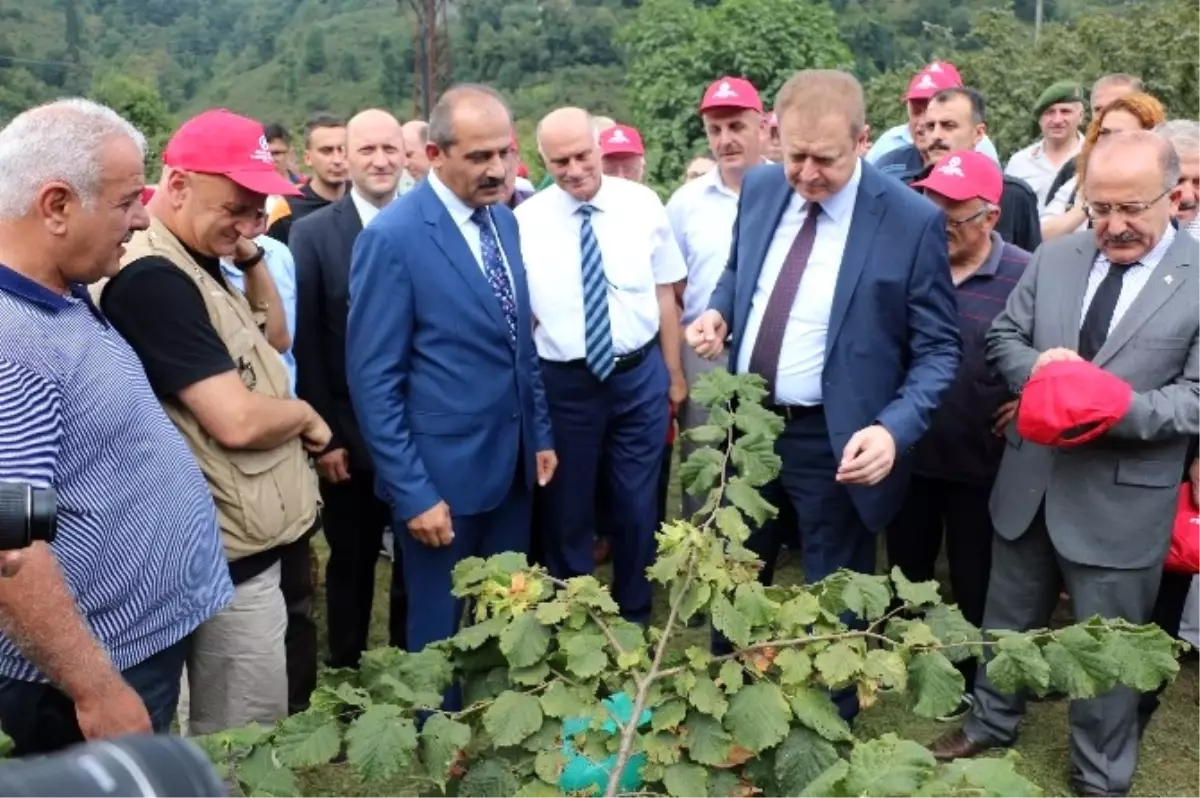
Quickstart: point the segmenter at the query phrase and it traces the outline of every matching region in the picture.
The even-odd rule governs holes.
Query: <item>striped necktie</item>
[[[592,224],[592,217],[596,209],[592,204],[582,204],[579,211],[582,216],[580,231],[585,343],[587,367],[600,381],[604,381],[614,370],[615,360],[607,293],[607,285],[600,248]]]

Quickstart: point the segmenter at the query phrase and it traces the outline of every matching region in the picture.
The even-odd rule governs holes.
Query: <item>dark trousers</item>
[[[374,473],[353,471],[348,482],[337,484],[322,483],[324,532],[329,548],[329,557],[326,569],[326,593],[329,657],[327,663],[332,668],[356,667],[368,644],[377,567],[384,531],[391,521],[389,507],[374,494]],[[407,535],[406,529],[402,526],[395,530],[388,610],[390,646],[405,648],[406,598],[403,575],[401,536]]]
[[[1173,572],[1163,570],[1156,601],[1151,614],[1150,622],[1156,624],[1173,637],[1178,637],[1182,616],[1190,589],[1193,575]],[[1142,694],[1139,703],[1139,726],[1143,732],[1160,703],[1159,699],[1166,685],[1155,691]]]
[[[84,741],[76,719],[75,706],[69,697],[50,684],[0,678],[0,728],[14,740],[14,756],[50,753]],[[155,733],[168,734],[176,711],[186,651],[185,641],[180,641],[146,660],[122,672],[123,678],[138,694],[146,706]]]
[[[668,377],[660,350],[656,346],[636,365],[626,371],[612,373],[602,384],[581,364],[543,361],[541,370],[554,431],[555,447],[559,462],[557,472],[540,497],[538,528],[543,536],[542,549],[552,576],[569,578],[594,572],[593,531],[601,523],[612,541],[613,561],[612,594],[626,620],[645,622],[650,615],[652,592],[644,571],[654,559],[658,509],[657,489],[669,416],[667,396]],[[601,486],[610,510],[595,519],[597,489]]]
[[[287,625],[285,634],[286,663],[288,678],[288,693],[289,713],[294,714],[308,708],[311,695],[316,688],[317,678],[318,634],[312,614],[315,597],[317,564],[310,543],[316,528],[312,532],[281,549],[281,568],[280,585],[287,611]]]
[[[668,517],[667,502],[671,479],[671,470],[673,451],[673,444],[664,444],[662,459],[658,475],[657,490],[658,511],[657,516],[659,529]]]
[[[967,621],[977,626],[982,625],[990,570],[993,529],[988,506],[991,485],[974,485],[914,475],[901,508],[886,529],[887,556],[890,564],[898,567],[910,581],[929,581],[935,578],[934,568],[941,549],[944,535],[954,601]],[[958,663],[968,691],[972,688],[978,663],[973,657]]]
[[[833,452],[824,413],[819,409],[788,419],[774,449],[783,462],[780,477],[762,489],[763,498],[780,510],[778,516],[752,531],[746,545],[765,563],[758,580],[766,585],[772,584],[780,548],[784,543],[801,551],[806,583],[817,582],[841,568],[862,573],[875,573],[876,536],[864,525],[846,488],[834,481],[839,459]],[[843,717],[851,720],[858,712],[858,702],[853,690],[841,690],[833,696]],[[718,636],[714,640],[714,650],[722,654],[730,650],[729,644]]]

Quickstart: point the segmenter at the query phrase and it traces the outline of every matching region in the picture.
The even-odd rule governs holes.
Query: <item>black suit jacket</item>
[[[297,395],[310,403],[332,429],[332,439],[329,449],[348,448],[353,470],[372,471],[371,461],[352,408],[346,375],[346,329],[349,305],[349,276],[354,243],[362,228],[361,219],[348,191],[341,199],[295,222],[291,227],[289,245],[296,264],[297,312],[293,353],[297,363]]]

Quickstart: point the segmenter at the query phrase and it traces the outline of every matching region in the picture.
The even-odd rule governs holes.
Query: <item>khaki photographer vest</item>
[[[163,408],[189,444],[209,484],[216,505],[226,555],[231,561],[295,541],[314,525],[319,505],[317,476],[298,437],[270,450],[232,450],[223,447],[205,431],[194,415],[175,398],[163,398]],[[147,255],[167,258],[196,284],[216,332],[226,346],[243,382],[253,392],[275,398],[291,398],[287,371],[279,355],[267,342],[245,297],[205,271],[162,223],[153,218],[149,230],[136,232],[127,246],[121,267]],[[98,302],[106,280],[91,286],[92,297]]]

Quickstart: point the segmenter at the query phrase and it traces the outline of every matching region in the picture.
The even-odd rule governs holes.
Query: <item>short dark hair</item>
[[[453,113],[460,101],[483,96],[493,99],[500,103],[511,116],[511,112],[502,96],[494,89],[483,84],[473,83],[463,83],[451,87],[439,97],[430,114],[426,135],[427,141],[432,141],[440,150],[447,150],[456,143],[453,127]]]
[[[311,135],[313,131],[323,128],[341,128],[345,127],[345,121],[340,117],[328,112],[316,112],[309,116],[304,125],[304,143],[306,148],[311,145]]]
[[[281,140],[290,146],[292,139],[290,132],[280,123],[270,123],[264,127],[264,136],[268,141]]]
[[[941,90],[930,98],[930,104],[949,101],[955,97],[965,97],[970,101],[972,124],[986,124],[987,118],[986,100],[978,90],[970,87],[954,87]]]

